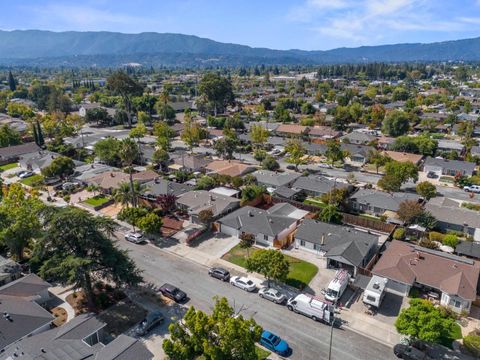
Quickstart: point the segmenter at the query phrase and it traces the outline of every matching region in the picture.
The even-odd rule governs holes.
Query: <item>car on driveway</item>
[[[290,351],[288,343],[280,338],[280,337],[268,331],[264,330],[261,335],[260,344],[269,350],[276,353],[281,356],[288,356]]]
[[[435,172],[431,171],[430,170],[427,174],[427,178],[434,179],[438,177],[438,176]]]
[[[282,304],[286,300],[286,296],[282,293],[279,290],[267,287],[264,287],[259,290],[259,296],[266,299],[278,304]]]
[[[398,345],[395,345],[393,350],[395,355],[399,358],[407,360],[428,360],[433,359],[429,356],[423,351],[413,346],[401,344],[396,344]]]
[[[234,276],[230,278],[230,284],[231,284],[244,290],[250,292],[252,292],[256,290],[256,286],[254,282],[251,280],[245,277],[238,276]]]
[[[136,244],[142,243],[146,240],[142,233],[136,232],[130,232],[125,234],[125,240],[129,241]]]
[[[229,271],[223,268],[218,267],[214,267],[208,270],[210,271],[208,272],[210,276],[218,279],[223,281],[227,281],[230,279],[230,275]]]
[[[136,334],[140,336],[144,336],[145,335],[152,329],[159,324],[164,321],[164,317],[162,313],[159,310],[148,313],[144,320],[139,324],[135,330]]]
[[[187,294],[175,286],[167,283],[165,283],[165,284],[161,286],[159,290],[162,294],[164,296],[173,300],[178,303],[181,302],[185,301],[187,298]]]
[[[18,178],[24,179],[32,176],[36,174],[35,173],[30,171],[23,171],[25,172],[21,172],[18,176],[20,177]]]

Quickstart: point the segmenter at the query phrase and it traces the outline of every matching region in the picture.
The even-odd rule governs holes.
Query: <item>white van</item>
[[[332,324],[334,320],[334,308],[332,304],[326,302],[312,296],[305,294],[300,294],[295,297],[288,300],[287,304],[287,308],[291,311],[305,315],[316,321],[322,321],[328,324]]]
[[[375,306],[373,307],[379,308],[382,302],[385,295],[385,287],[388,280],[379,276],[373,275],[368,284],[364,292],[363,297],[363,302],[368,305]]]
[[[335,277],[329,284],[326,290],[324,295],[326,300],[331,301],[335,303],[340,299],[348,285],[350,280],[351,276],[347,270],[342,269],[336,271]]]

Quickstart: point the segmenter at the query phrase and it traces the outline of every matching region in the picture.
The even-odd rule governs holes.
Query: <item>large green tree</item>
[[[93,290],[93,283],[97,280],[103,280],[118,286],[131,285],[137,285],[142,279],[140,272],[125,251],[119,250],[111,239],[115,229],[115,223],[109,218],[93,215],[82,209],[71,207],[64,208],[49,208],[42,216],[44,223],[44,235],[38,242],[34,252],[35,256],[41,264],[39,272],[43,278],[60,282],[82,288],[85,292],[88,303],[93,309],[95,302],[95,296]]]
[[[327,143],[327,148],[325,152],[325,155],[327,159],[331,162],[332,166],[337,162],[341,162],[343,163],[346,156],[348,155],[346,151],[342,150],[341,146],[339,142],[334,140],[328,140]]]
[[[141,85],[127,74],[126,72],[119,70],[111,74],[107,79],[107,87],[112,93],[121,97],[124,107],[127,113],[128,119],[128,124],[131,128],[132,124],[132,113],[133,109],[132,102],[132,98],[136,96],[141,96],[143,92],[143,86]]]
[[[223,111],[227,105],[233,104],[235,99],[231,82],[226,78],[223,77],[215,73],[211,72],[204,75],[199,84],[198,88],[199,94],[205,98],[213,110],[215,117],[219,111]]]
[[[378,185],[383,189],[390,192],[399,191],[401,187],[401,185],[405,183],[410,180],[414,182],[418,181],[418,169],[416,165],[411,162],[405,162],[389,161],[385,167],[385,175],[379,180]]]
[[[5,147],[15,145],[17,145],[21,143],[21,138],[19,133],[6,124],[0,127],[0,147]]]
[[[395,137],[406,134],[409,129],[409,118],[407,113],[403,111],[399,110],[393,110],[387,114],[383,122],[382,127],[382,131],[387,135]]]
[[[285,149],[288,154],[286,161],[291,164],[295,165],[295,170],[299,171],[298,170],[298,166],[302,164],[306,164],[307,160],[305,159],[306,151],[304,146],[300,140],[298,139],[292,139],[286,144]]]
[[[50,178],[55,177],[59,177],[63,179],[67,176],[73,174],[75,167],[75,162],[70,158],[65,156],[61,156],[54,159],[49,166],[43,168],[41,172],[46,177]]]
[[[211,316],[191,306],[181,321],[177,321],[169,325],[170,338],[163,341],[163,348],[167,356],[173,360],[190,360],[202,356],[207,360],[258,360],[255,343],[260,339],[262,328],[252,319],[244,319],[242,315],[236,316],[234,310],[228,303],[226,298],[217,299]]]
[[[119,150],[120,152],[120,142],[116,138],[109,137],[100,140],[94,144],[94,152],[96,156],[102,161],[112,166],[116,166],[120,165]]]
[[[120,141],[119,153],[118,154],[122,165],[126,167],[129,174],[129,179],[130,187],[132,195],[132,204],[135,208],[137,205],[137,197],[135,193],[135,187],[133,179],[133,163],[139,158],[140,154],[139,147],[137,143],[130,138],[127,138]]]
[[[269,285],[271,280],[282,282],[286,282],[289,271],[289,262],[283,253],[277,250],[271,249],[263,249],[255,252],[247,258],[246,265],[247,271],[261,273],[267,280]]]

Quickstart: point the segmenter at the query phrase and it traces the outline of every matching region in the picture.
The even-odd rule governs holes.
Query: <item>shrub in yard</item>
[[[447,246],[449,246],[455,249],[455,248],[458,243],[458,239],[456,235],[452,234],[448,234],[444,236],[443,240],[443,244]]]
[[[423,238],[419,243],[420,246],[430,249],[438,249],[438,245],[434,242],[431,240],[427,238]]]
[[[396,228],[393,234],[393,238],[397,240],[403,240],[405,237],[405,229],[403,228]]]
[[[472,353],[475,357],[480,357],[480,331],[472,332],[463,339],[463,343],[466,349]]]
[[[443,238],[444,240],[445,235],[438,232],[432,231],[429,234],[429,240],[431,241],[435,241],[443,243]]]

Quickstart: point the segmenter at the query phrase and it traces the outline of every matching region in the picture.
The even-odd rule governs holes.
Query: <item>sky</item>
[[[37,29],[57,31],[114,31],[128,33],[151,32],[163,32],[189,34],[209,38],[216,41],[279,49],[323,50],[341,47],[353,47],[367,45],[420,42],[425,43],[476,37],[480,36],[480,0],[85,0],[81,1],[61,0],[0,0],[0,30]]]

